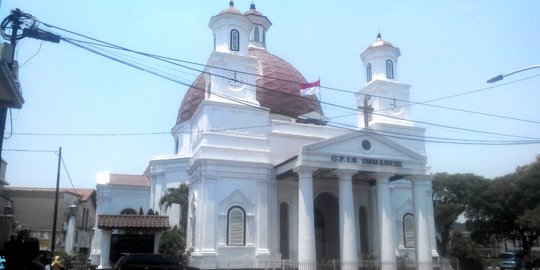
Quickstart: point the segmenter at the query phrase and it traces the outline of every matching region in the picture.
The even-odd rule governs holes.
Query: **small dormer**
[[[397,71],[397,67],[398,57],[400,56],[400,52],[399,48],[393,46],[390,42],[383,40],[380,33],[379,33],[376,40],[361,54],[361,58],[364,64],[366,73],[366,83],[369,83],[374,80],[398,80]]]
[[[249,10],[243,14],[254,24],[253,30],[250,32],[249,47],[266,48],[266,33],[272,24],[267,17],[262,15],[262,13],[257,10],[254,3],[252,3]]]
[[[214,39],[214,51],[248,56],[248,48],[249,36],[253,29],[253,23],[242,14],[239,10],[234,7],[234,2],[230,0],[229,7],[223,10],[217,15],[214,16],[210,19],[209,26],[213,31]]]

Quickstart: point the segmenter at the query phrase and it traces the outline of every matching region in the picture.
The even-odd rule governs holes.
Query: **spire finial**
[[[256,8],[253,0],[250,5],[250,10],[256,10]]]
[[[234,7],[234,2],[231,0],[229,3],[230,8],[231,7]]]
[[[380,31],[380,30],[379,28],[377,36],[377,40],[381,40],[382,38]]]

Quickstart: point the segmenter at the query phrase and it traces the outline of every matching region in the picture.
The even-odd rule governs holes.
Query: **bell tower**
[[[383,40],[379,32],[376,40],[360,55],[364,65],[366,77],[366,82],[363,88],[356,93],[357,103],[360,112],[358,122],[358,127],[369,127],[378,123],[383,123],[411,126],[414,124],[410,121],[409,96],[410,85],[399,82],[398,77],[398,58],[400,54],[399,48],[393,46],[390,42]]]
[[[258,105],[256,98],[256,79],[254,74],[257,74],[256,65],[256,59],[249,56],[248,47],[251,32],[253,31],[254,25],[247,17],[234,7],[234,2],[230,0],[229,7],[225,9],[210,19],[209,26],[212,29],[214,37],[214,50],[209,58],[208,63],[210,67],[209,83],[207,90],[208,99],[236,103],[234,102],[248,103]]]

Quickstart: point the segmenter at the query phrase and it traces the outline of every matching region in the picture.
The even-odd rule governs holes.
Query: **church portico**
[[[431,199],[431,179],[426,173],[425,160],[424,156],[371,131],[358,131],[340,136],[304,145],[297,156],[281,164],[276,167],[276,180],[293,183],[297,180],[298,206],[298,227],[290,230],[298,230],[298,262],[304,267],[329,260],[340,261],[342,269],[353,269],[369,255],[373,253],[384,269],[392,269],[396,268],[398,256],[407,256],[411,259],[418,258],[419,263],[431,266],[434,245],[431,240],[432,225],[429,221],[429,215]],[[334,210],[338,222],[336,227],[338,239],[334,239],[327,229],[332,223],[328,208],[332,203],[332,199],[326,199],[321,203],[322,197],[333,198],[339,203]],[[405,196],[395,194],[405,187],[411,188],[412,194]],[[329,246],[333,252],[338,252],[337,257],[327,251]],[[278,202],[284,198],[278,190]],[[395,205],[404,205],[401,213]],[[339,244],[333,245],[334,240]],[[289,186],[294,189],[294,185]]]
[[[426,175],[407,175],[405,179],[402,173],[377,172],[373,171],[327,168],[300,167],[295,170],[298,178],[290,177],[281,181],[298,181],[298,236],[297,240],[298,248],[298,265],[310,270],[310,265],[330,260],[339,260],[343,269],[354,268],[369,254],[375,254],[384,269],[395,269],[397,261],[397,255],[409,254],[410,259],[417,258],[417,262],[431,269],[433,250],[430,234],[433,229],[428,217],[431,188],[430,178]],[[410,231],[399,233],[397,232],[405,228],[397,224],[403,224],[402,216],[397,216],[392,195],[393,183],[396,179],[402,182],[409,182],[413,187],[413,196],[405,201],[412,205],[408,206],[412,211],[406,214],[414,218],[413,229],[412,233],[414,240],[412,244],[400,245],[404,240],[397,239],[398,235],[402,236],[409,235]],[[338,239],[329,239],[332,234],[327,232],[326,227],[332,226],[328,208],[331,204],[330,196],[339,202],[334,214],[339,220],[337,228],[339,232],[339,245],[335,246],[331,243]],[[339,256],[332,256],[328,250],[328,246],[335,252],[339,252]],[[369,198],[374,189],[374,198]],[[374,240],[371,234],[377,234]]]

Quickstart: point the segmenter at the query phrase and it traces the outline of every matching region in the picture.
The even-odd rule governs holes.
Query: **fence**
[[[411,260],[399,260],[395,263],[382,263],[377,260],[360,260],[352,262],[345,262],[337,260],[331,260],[319,262],[297,262],[288,260],[274,261],[239,260],[226,258],[212,259],[204,258],[206,259],[191,258],[189,264],[189,268],[196,269],[216,269],[225,270],[248,269],[281,270],[414,270],[419,269],[424,270],[455,270],[456,262],[449,260],[442,260],[427,264],[418,264]]]

